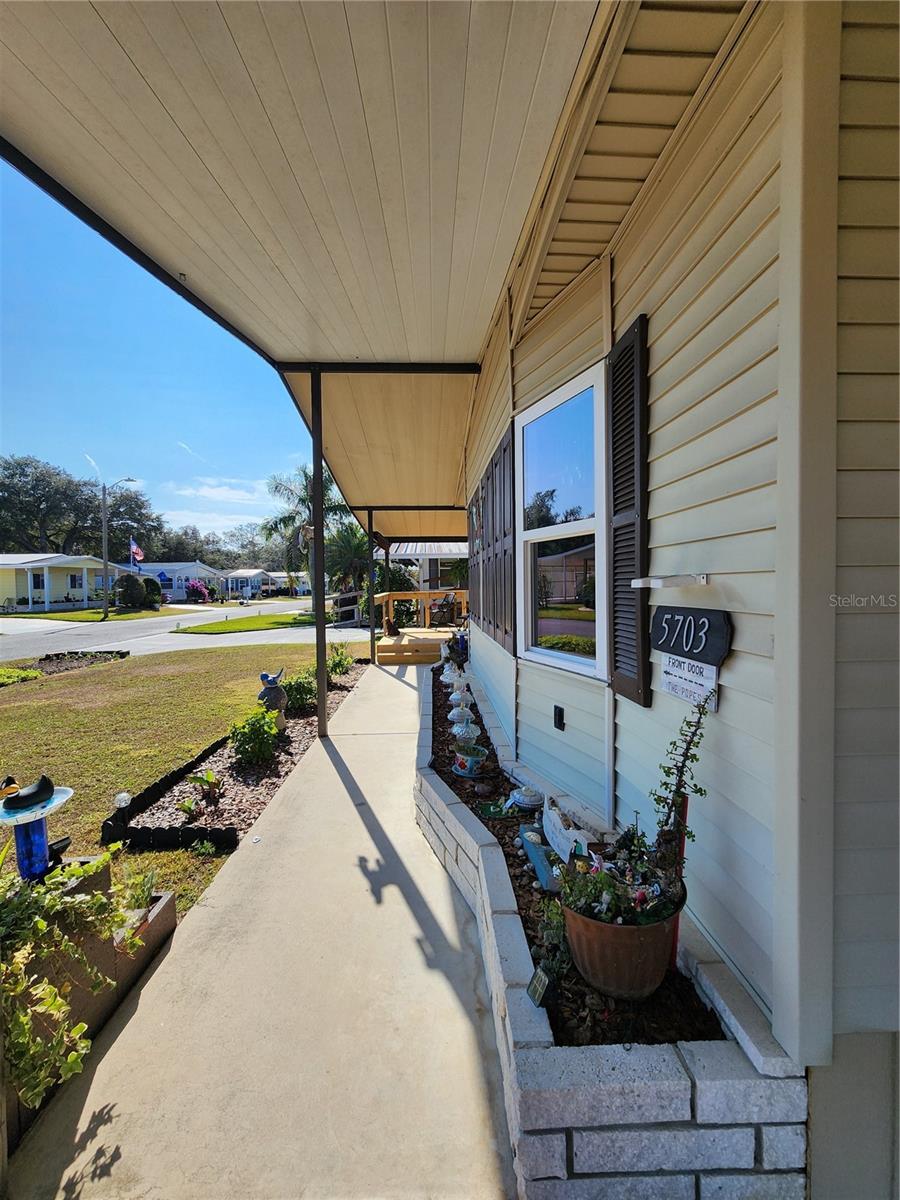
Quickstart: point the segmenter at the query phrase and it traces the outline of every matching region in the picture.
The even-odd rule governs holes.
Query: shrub
[[[596,642],[594,638],[575,635],[545,635],[538,638],[538,645],[542,648],[589,657],[594,656],[596,649]]]
[[[200,857],[211,857],[216,856],[218,852],[214,843],[205,839],[196,841],[192,847],[193,853]]]
[[[0,667],[0,687],[35,679],[41,677],[43,673],[39,670],[19,668]]]
[[[159,581],[151,576],[146,576],[143,581],[146,597],[146,603],[149,608],[158,608],[162,601],[162,589]]]
[[[283,679],[281,684],[287,696],[287,712],[291,714],[298,714],[315,704],[317,696],[317,689],[315,671],[311,668],[305,668],[293,675]]]
[[[335,642],[331,644],[327,658],[327,668],[329,677],[346,675],[353,664],[353,660],[346,643]]]
[[[0,963],[0,1017],[4,1031],[3,1053],[9,1079],[25,1105],[36,1109],[51,1088],[80,1071],[91,1044],[84,1023],[72,1024],[66,983],[58,987],[47,979],[48,972],[58,978],[67,975],[75,965],[86,973],[95,992],[113,984],[87,958],[81,944],[88,938],[109,939],[118,929],[125,929],[123,948],[130,952],[141,943],[128,931],[128,919],[118,891],[78,890],[82,880],[101,871],[110,862],[111,854],[107,852],[88,864],[70,863],[49,873],[42,882],[26,883],[14,871],[0,874],[0,940],[4,950]],[[0,867],[9,847],[10,842],[0,853]]]
[[[595,577],[592,575],[588,575],[584,582],[578,588],[576,594],[577,600],[584,606],[591,609],[595,608]]]
[[[209,601],[209,593],[207,588],[203,582],[196,579],[188,581],[186,587],[186,600],[197,603],[205,603]]]
[[[271,762],[275,754],[277,730],[275,713],[266,709],[262,704],[258,704],[244,720],[231,725],[229,737],[236,760],[243,765],[259,765]]]
[[[539,571],[537,581],[537,589],[538,607],[543,608],[548,607],[551,601],[553,589],[551,579],[545,572]]]
[[[130,574],[126,574],[118,577],[115,583],[115,593],[117,606],[126,609],[141,609],[145,605],[147,598],[144,581],[140,577]]]

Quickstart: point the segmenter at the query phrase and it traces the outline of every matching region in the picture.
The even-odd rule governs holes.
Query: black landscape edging
[[[47,653],[38,656],[34,661],[50,661],[69,660],[75,658],[96,658],[101,657],[111,661],[124,659],[130,656],[130,651],[124,650],[87,650],[81,651],[74,650],[59,652]]]
[[[116,842],[126,842],[131,850],[172,849],[187,848],[199,841],[208,840],[219,850],[236,849],[238,842],[238,832],[235,826],[215,827],[182,825],[130,827],[130,818],[147,810],[169,790],[199,767],[203,761],[227,744],[229,735],[224,735],[213,742],[188,761],[182,764],[134,795],[128,805],[115,811],[101,823],[100,843],[106,845]]]

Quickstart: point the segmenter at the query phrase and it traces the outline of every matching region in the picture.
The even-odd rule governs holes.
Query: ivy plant
[[[114,984],[88,960],[82,947],[87,937],[110,939],[116,930],[124,930],[122,949],[130,954],[142,943],[131,931],[119,889],[88,891],[79,885],[105,869],[117,846],[89,863],[70,863],[51,871],[41,882],[27,883],[13,871],[0,872],[0,943],[4,947],[0,967],[0,1014],[4,1029],[3,1049],[7,1074],[24,1105],[36,1109],[51,1088],[80,1071],[91,1045],[84,1022],[74,1022],[69,1001],[75,981],[72,970],[76,968],[94,992]],[[9,850],[9,841],[0,854],[0,868]]]

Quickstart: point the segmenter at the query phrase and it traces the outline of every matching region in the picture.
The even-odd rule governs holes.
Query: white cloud
[[[188,454],[202,462],[206,463],[208,461],[195,451],[186,443],[180,440],[175,442],[177,446],[182,449]]]
[[[249,503],[269,506],[271,503],[264,480],[247,480],[235,478],[196,477],[191,483],[185,486],[172,484],[172,490],[179,496],[210,500],[221,503]]]
[[[261,517],[258,512],[244,512],[238,511],[229,513],[187,509],[189,510],[171,510],[163,513],[164,518],[173,527],[180,528],[186,525],[196,525],[202,534],[212,532],[219,533],[243,523],[258,523]]]

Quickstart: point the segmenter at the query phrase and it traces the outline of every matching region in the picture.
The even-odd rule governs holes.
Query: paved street
[[[265,630],[222,635],[192,635],[173,632],[178,624],[182,627],[223,620],[226,612],[231,619],[264,613],[269,614],[311,610],[309,597],[297,600],[269,602],[244,608],[181,610],[161,617],[108,623],[55,621],[40,619],[0,618],[0,661],[37,657],[45,654],[72,650],[123,649],[134,655],[142,655],[179,650],[253,644],[312,643],[315,639],[315,628]],[[367,630],[330,629],[326,631],[329,640],[356,640],[367,637]]]

